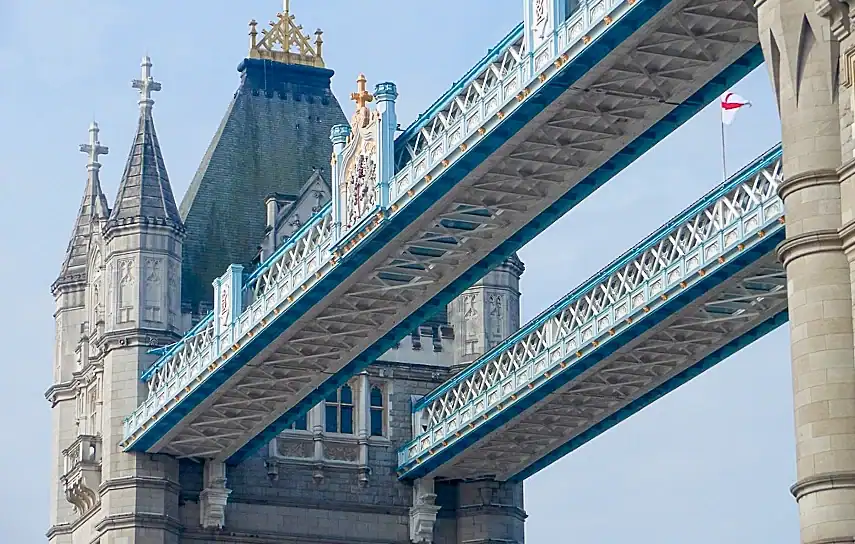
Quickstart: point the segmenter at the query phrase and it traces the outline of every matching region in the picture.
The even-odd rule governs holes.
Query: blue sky
[[[53,337],[51,282],[55,279],[85,182],[85,157],[77,151],[93,118],[101,122],[101,141],[111,149],[103,160],[102,182],[111,202],[136,127],[137,106],[130,80],[138,76],[140,56],[148,52],[164,91],[156,94],[155,119],[176,197],[183,195],[239,81],[235,68],[247,51],[246,22],[253,17],[264,23],[282,6],[277,0],[117,2],[113,0],[16,2],[0,0],[0,200],[5,204],[0,219],[0,284],[5,285],[0,323],[5,379],[0,382],[0,421],[4,438],[0,456],[0,533],[7,542],[41,542],[48,523],[50,412],[42,394],[50,384]],[[788,334],[785,326],[526,482],[527,540],[531,544],[561,541],[719,544],[724,541],[798,543],[798,512],[787,488],[796,480]],[[412,120],[521,19],[521,0],[436,0],[429,2],[382,0],[292,0],[292,10],[309,32],[319,25],[325,30],[325,60],[336,72],[332,86],[343,105],[362,71],[372,84],[383,79],[398,83],[398,113],[403,125]],[[529,319],[722,180],[717,105],[708,108],[523,249],[523,319]],[[747,77],[734,90],[754,103],[728,130],[728,161],[733,171],[779,141],[779,121],[765,66]]]

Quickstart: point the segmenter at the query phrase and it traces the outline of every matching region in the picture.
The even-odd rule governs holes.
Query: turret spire
[[[108,229],[120,222],[135,221],[139,218],[146,220],[162,220],[175,227],[183,229],[163,159],[155,129],[152,113],[153,100],[152,93],[161,90],[161,84],[153,79],[151,72],[152,63],[150,57],[144,56],[141,65],[142,70],[140,79],[133,80],[132,87],[139,90],[139,101],[140,111],[137,135],[133,143],[118,190],[116,202],[108,224]]]
[[[99,127],[96,122],[92,122],[89,129],[89,143],[79,145],[79,150],[88,155],[87,171],[88,170],[87,182],[75,224],[61,269],[60,275],[54,287],[61,283],[84,275],[86,271],[87,257],[91,235],[100,227],[99,221],[108,217],[110,213],[109,207],[100,185],[99,173],[101,165],[98,161],[99,156],[108,154],[109,149],[101,144],[99,138]]]

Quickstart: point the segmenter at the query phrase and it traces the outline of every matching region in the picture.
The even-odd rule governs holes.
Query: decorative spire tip
[[[109,151],[109,148],[100,144],[99,137],[100,128],[97,122],[93,121],[90,125],[89,130],[89,142],[86,144],[81,144],[79,147],[80,152],[87,153],[89,158],[87,168],[97,170],[101,166],[98,160],[100,155],[107,155]]]
[[[154,102],[152,98],[152,93],[162,90],[161,84],[153,79],[151,73],[151,69],[153,65],[150,56],[146,55],[142,58],[141,65],[141,78],[132,81],[132,87],[140,91],[140,95],[139,104],[141,108],[145,110],[150,109]]]
[[[285,64],[305,65],[321,68],[325,67],[322,54],[323,40],[320,28],[315,33],[315,42],[311,42],[309,35],[303,33],[303,28],[295,22],[295,18],[290,11],[290,0],[283,0],[283,11],[277,14],[277,20],[270,22],[270,29],[261,31],[262,38],[258,40],[257,21],[253,19],[249,24],[250,28],[250,58],[267,59]]]

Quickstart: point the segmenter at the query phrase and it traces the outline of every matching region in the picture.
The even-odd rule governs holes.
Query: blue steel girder
[[[399,475],[404,478],[430,476],[455,479],[492,476],[502,480],[526,478],[787,320],[786,276],[773,251],[784,235],[783,203],[776,193],[782,179],[780,147],[775,147],[565,297],[461,373],[414,405],[414,425],[419,434],[399,451]]]
[[[599,0],[583,3],[584,10],[571,16],[542,47],[514,68],[500,71],[502,84],[464,106],[469,109],[443,132],[435,131],[430,144],[402,165],[390,181],[390,204],[343,242],[332,238],[328,207],[315,216],[249,279],[238,320],[216,335],[212,317],[164,354],[144,377],[149,383],[149,398],[125,420],[125,449],[240,462],[355,373],[377,359],[407,333],[692,116],[763,61],[756,34],[756,14],[750,2],[739,0]]]

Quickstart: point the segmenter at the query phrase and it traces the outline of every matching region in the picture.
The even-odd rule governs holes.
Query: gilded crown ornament
[[[295,18],[290,11],[290,0],[284,0],[283,11],[277,14],[277,20],[269,22],[270,29],[261,29],[261,40],[258,39],[257,20],[250,21],[250,49],[249,58],[267,59],[286,64],[303,65],[321,68],[325,67],[322,55],[323,33],[320,29],[316,30],[314,44],[310,40],[309,35],[303,33],[303,27],[295,22]]]

